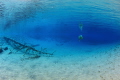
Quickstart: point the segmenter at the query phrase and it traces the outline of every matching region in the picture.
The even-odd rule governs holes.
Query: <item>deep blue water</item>
[[[4,1],[0,3],[0,5],[4,4],[5,8],[2,9],[1,14],[5,15],[3,16],[1,16],[1,20],[5,20],[1,22],[1,31],[3,31],[3,34],[6,35],[21,35],[29,37],[35,39],[39,40],[43,39],[42,40],[49,38],[53,40],[62,41],[69,41],[74,43],[79,43],[78,36],[80,35],[84,36],[82,40],[79,40],[84,43],[97,44],[107,44],[114,43],[120,41],[120,4],[119,0],[95,0],[97,1],[89,0],[65,0],[61,1],[55,0],[44,1],[32,2],[32,0],[30,4],[24,4],[25,2],[30,3],[26,1],[28,0],[22,2],[18,1],[19,2],[15,3],[19,5],[15,5],[8,2],[9,3],[4,2]],[[82,23],[83,27],[82,32],[79,27],[80,23],[81,25]],[[35,5],[41,5],[36,7]],[[13,1],[10,2],[14,2],[14,0]],[[22,7],[25,6],[27,7]]]

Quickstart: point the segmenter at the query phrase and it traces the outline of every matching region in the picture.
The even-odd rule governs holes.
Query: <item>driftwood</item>
[[[36,49],[30,46],[25,45],[14,40],[6,37],[4,37],[4,39],[8,44],[9,45],[14,48],[17,52],[20,51],[24,53],[24,57],[26,55],[35,55],[32,57],[28,57],[28,59],[32,58],[30,59],[36,58],[40,58],[38,57],[44,56],[48,57],[53,55],[53,53],[48,53],[44,50],[39,51],[41,50],[36,50]],[[45,49],[46,49],[46,48],[45,47]]]

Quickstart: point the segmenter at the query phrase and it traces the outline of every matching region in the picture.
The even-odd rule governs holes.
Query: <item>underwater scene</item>
[[[0,80],[120,80],[120,23],[120,0],[0,0]]]

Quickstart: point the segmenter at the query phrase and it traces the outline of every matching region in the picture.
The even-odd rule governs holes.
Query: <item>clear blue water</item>
[[[109,62],[111,58],[111,62],[113,58],[112,58],[107,55],[116,55],[120,52],[119,51],[114,54],[110,53],[116,51],[110,47],[115,47],[120,41],[120,1],[118,0],[16,0],[10,0],[8,1],[0,1],[0,36],[3,37],[7,37],[14,40],[24,44],[24,43],[28,45],[32,45],[36,46],[35,49],[46,48],[50,53],[55,51],[54,56],[54,58],[40,59],[36,60],[37,66],[33,70],[34,73],[38,67],[39,69],[39,62],[41,62],[41,64],[42,68],[38,70],[37,74],[39,74],[41,69],[45,74],[44,69],[48,69],[48,73],[52,74],[50,70],[52,70],[51,65],[54,66],[55,70],[61,69],[61,71],[65,71],[63,70],[69,71],[75,68],[76,66],[81,68],[80,64],[91,66],[92,64],[95,65],[99,65],[97,64],[98,62],[100,66],[103,64],[102,61],[106,63],[104,64],[105,66],[108,60]],[[18,61],[20,54],[12,54],[11,58],[7,55],[5,53],[5,57],[4,54],[1,59],[1,62],[5,60],[6,60],[5,64],[11,63],[11,67],[13,67],[12,65],[18,65],[19,70],[27,69],[25,65],[29,66],[34,65],[35,67],[34,61],[28,62],[30,61],[22,62]],[[67,69],[69,68],[63,69],[67,66],[72,66],[72,64],[76,64],[77,65],[70,69]],[[97,69],[100,67],[94,68],[96,66],[92,66],[92,70],[97,71],[93,69]],[[50,80],[62,80],[61,78],[57,79],[53,78],[55,79],[47,79]],[[87,66],[87,68],[83,69],[87,71],[91,70]],[[78,38],[81,34],[83,37],[83,39]],[[23,64],[24,69],[20,68],[21,64]],[[80,25],[83,25],[82,30],[80,29]],[[30,72],[31,68],[29,67],[27,71]],[[56,74],[53,69],[53,75],[55,74],[56,76]],[[36,80],[34,79],[25,79],[28,80]],[[54,65],[58,62],[58,66]],[[23,79],[18,79],[14,78],[17,80],[21,80]],[[103,68],[100,69],[104,72]],[[46,79],[40,79],[43,80],[48,80]],[[7,57],[8,59],[8,63],[7,63]],[[107,52],[107,51],[111,51],[112,52]],[[84,62],[80,62],[78,61],[83,61]],[[2,39],[0,43],[1,43],[3,39]],[[5,46],[1,46],[2,48]],[[85,74],[83,73],[79,72],[82,74]],[[44,76],[48,77],[48,75]],[[70,79],[68,80],[72,80],[74,79]],[[72,71],[69,73],[71,74]],[[79,64],[76,63],[78,62]],[[73,72],[74,74],[74,69]],[[80,79],[75,79],[78,80]],[[93,80],[95,79],[90,79]]]
[[[30,5],[26,5],[27,7],[26,7],[25,8],[20,5],[17,6],[17,5],[14,5],[12,4],[14,6],[17,7],[15,9],[19,9],[19,6],[20,6],[20,10],[17,11],[17,10],[13,10],[13,11],[10,10],[10,8],[12,9],[14,9],[11,5],[7,11],[8,11],[8,14],[6,13],[6,15],[5,16],[10,15],[10,18],[9,17],[1,17],[1,18],[4,18],[5,20],[4,22],[5,24],[2,27],[4,29],[4,32],[10,31],[10,34],[18,34],[18,31],[19,31],[19,34],[21,31],[24,31],[25,33],[21,35],[28,36],[29,37],[40,40],[39,39],[51,38],[51,39],[55,39],[55,40],[71,41],[71,42],[80,42],[78,41],[78,37],[79,35],[83,35],[84,39],[80,41],[85,42],[85,43],[106,44],[107,43],[114,43],[114,42],[120,41],[120,29],[119,30],[120,22],[119,19],[120,19],[120,16],[119,13],[120,13],[119,7],[119,1],[116,0],[111,0],[111,1],[101,0],[100,2],[99,0],[96,1],[89,0],[88,2],[87,0],[81,0],[80,2],[79,0],[66,0],[66,1],[57,1],[57,0],[52,0],[52,1],[38,1],[38,2],[30,3]],[[79,29],[79,24],[83,24],[83,30],[82,31]],[[22,3],[24,4],[25,1],[21,2],[20,1],[17,4]],[[41,5],[41,6],[36,7],[34,5]],[[4,12],[3,14],[5,13],[5,10],[3,10]],[[4,5],[7,6],[7,3]],[[8,3],[8,5],[10,5],[10,3]],[[11,16],[10,14],[12,14]],[[1,4],[2,5],[2,3]]]

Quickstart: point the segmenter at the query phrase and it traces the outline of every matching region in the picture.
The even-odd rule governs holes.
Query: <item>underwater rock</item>
[[[8,47],[5,47],[4,50],[8,50]]]
[[[0,53],[4,52],[3,51],[1,47],[0,49]]]

